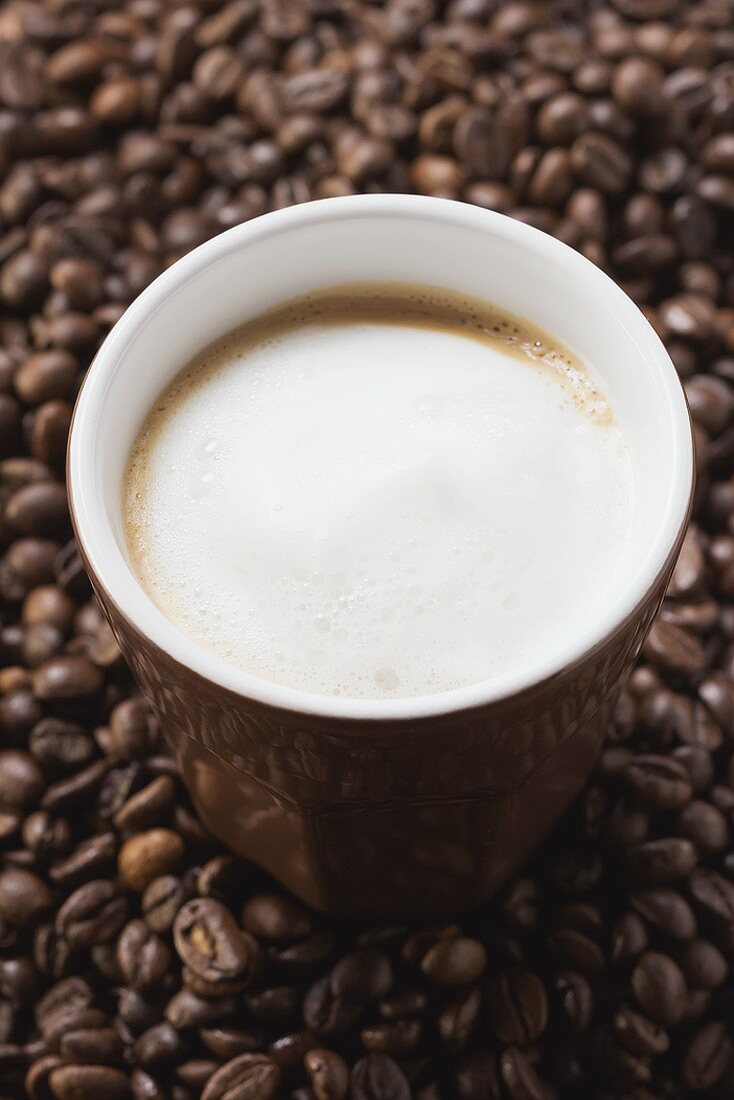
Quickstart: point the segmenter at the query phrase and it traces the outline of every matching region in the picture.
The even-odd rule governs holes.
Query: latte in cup
[[[480,301],[431,288],[386,284],[341,286],[292,301],[234,330],[198,354],[159,398],[142,427],[130,455],[124,487],[123,513],[130,563],[146,592],[174,625],[225,661],[261,678],[318,694],[357,698],[406,697],[435,693],[494,678],[542,659],[586,628],[623,575],[635,503],[633,465],[612,405],[592,367],[533,324]]]

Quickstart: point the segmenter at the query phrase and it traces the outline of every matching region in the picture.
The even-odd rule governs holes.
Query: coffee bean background
[[[449,0],[200,0],[5,0],[0,15],[0,1095],[38,1100],[408,1100],[734,1098],[734,56],[732,0]],[[505,212],[561,238],[612,274],[639,303],[664,340],[685,386],[695,421],[699,472],[694,518],[664,606],[620,704],[594,775],[578,803],[536,860],[484,913],[436,924],[335,924],[307,912],[255,869],[220,849],[198,824],[147,705],[140,699],[91,594],[71,537],[62,472],[73,397],[95,349],[131,300],[166,266],[214,233],[266,211],[316,198],[369,191],[412,191],[455,198]]]

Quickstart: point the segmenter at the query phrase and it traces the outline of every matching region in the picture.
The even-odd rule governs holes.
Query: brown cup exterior
[[[551,677],[503,699],[462,711],[397,721],[321,717],[267,705],[222,687],[180,663],[139,631],[114,602],[87,563],[94,586],[140,688],[153,705],[202,823],[225,845],[258,864],[311,906],[334,915],[451,912],[479,906],[527,859],[583,787],[598,753],[618,694],[658,610],[683,538],[683,526],[666,562],[642,600],[622,624],[582,658]]]

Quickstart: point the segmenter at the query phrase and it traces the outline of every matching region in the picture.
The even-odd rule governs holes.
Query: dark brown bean
[[[716,947],[708,941],[703,939],[694,939],[681,947],[677,954],[677,960],[690,987],[709,989],[716,989],[725,981],[729,968],[726,959]]]
[[[221,989],[224,993],[245,987],[252,979],[259,965],[259,953],[256,942],[248,933],[240,930],[226,907],[213,899],[194,899],[183,906],[176,916],[173,930],[176,949],[182,960],[194,975],[214,991]]]
[[[734,885],[726,878],[714,871],[704,868],[698,868],[691,876],[689,887],[694,906],[700,914],[702,921],[710,928],[712,936],[726,953],[734,951]]]
[[[683,1057],[682,1074],[685,1084],[695,1092],[705,1091],[715,1086],[728,1070],[734,1058],[734,1043],[725,1023],[719,1020],[713,1020],[699,1029],[688,1044]]]
[[[683,941],[690,940],[697,932],[697,922],[691,908],[682,895],[670,889],[659,888],[635,891],[629,894],[629,903],[651,924],[673,940]]]
[[[441,985],[453,986],[466,984],[477,980],[484,971],[487,961],[486,949],[477,941],[462,937],[453,937],[436,944],[428,950],[421,961],[421,968],[429,979]]]
[[[256,1054],[243,1054],[225,1064],[210,1078],[202,1094],[202,1100],[275,1100],[279,1093],[281,1077],[278,1067],[266,1055]]]
[[[668,956],[655,952],[647,952],[639,960],[632,975],[632,989],[641,1008],[652,1020],[666,1027],[677,1025],[683,1018],[686,1010],[687,990],[684,977],[674,960]]]
[[[0,875],[0,918],[12,925],[29,926],[37,922],[45,912],[49,910],[53,901],[53,897],[46,883],[37,875],[29,870],[8,866]]]
[[[613,1025],[616,1037],[620,1044],[633,1054],[650,1056],[664,1054],[669,1048],[670,1043],[668,1035],[664,1030],[636,1011],[629,1008],[623,1008],[616,1014]]]
[[[504,972],[490,984],[488,995],[490,1022],[493,1032],[501,1042],[510,1045],[527,1045],[537,1040],[544,1031],[547,1021],[547,999],[543,983],[532,971],[516,969]]]
[[[115,936],[124,923],[127,912],[127,901],[119,892],[114,883],[108,880],[93,880],[74,891],[61,907],[56,915],[55,930],[72,948],[84,948],[107,942]]]
[[[684,766],[666,757],[639,755],[626,764],[621,771],[621,778],[643,803],[655,808],[669,810],[682,808],[690,801],[692,790],[690,780]]]
[[[41,700],[60,701],[85,697],[96,694],[102,688],[102,676],[97,667],[83,657],[65,656],[58,656],[46,662],[35,671],[33,677],[33,688],[35,696]]]
[[[311,921],[306,911],[293,900],[283,895],[271,894],[253,896],[245,905],[242,915],[242,926],[255,936],[275,941],[291,941],[305,938],[311,931]]]
[[[315,1049],[308,1052],[304,1060],[305,1067],[309,1077],[309,1081],[316,1100],[346,1100],[349,1087],[349,1070],[347,1065],[340,1055],[328,1050]]]
[[[45,785],[43,775],[35,760],[29,753],[8,749],[0,753],[0,805],[7,809],[27,810],[38,802]]]
[[[392,1100],[410,1100],[410,1089],[408,1083],[396,1062],[387,1055],[377,1054],[370,1054],[356,1063],[351,1073],[351,1095],[354,1100],[378,1100],[382,1097],[388,1097]]]
[[[120,1070],[107,1066],[81,1065],[64,1065],[51,1070],[49,1077],[49,1083],[53,1096],[60,1100],[90,1100],[94,1097],[104,1096],[106,1100],[127,1100],[130,1095],[129,1077]]]
[[[189,896],[189,892],[181,879],[173,875],[164,875],[151,882],[144,892],[141,901],[141,908],[144,920],[151,930],[160,933],[167,932],[172,928],[175,917],[178,911]]]

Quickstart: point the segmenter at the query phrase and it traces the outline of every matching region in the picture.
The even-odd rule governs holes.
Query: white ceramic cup
[[[223,839],[269,867],[299,893],[325,909],[438,908],[445,898],[426,896],[426,878],[415,870],[416,860],[454,881],[445,900],[481,900],[529,851],[584,781],[601,737],[601,725],[659,602],[685,528],[692,493],[693,459],[690,424],[682,388],[664,347],[641,312],[609,278],[580,255],[545,234],[501,215],[447,200],[411,196],[368,195],[320,201],[276,212],[233,228],[196,249],[155,280],[122,317],[97,353],[77,403],[69,447],[69,490],[76,533],[90,575],[140,683],[154,702],[202,816]],[[265,681],[227,664],[169,622],[140,586],[126,555],[121,508],[123,472],[132,443],[151,405],[183,366],[207,344],[248,319],[296,295],[341,283],[371,280],[427,284],[473,295],[533,321],[592,364],[606,387],[634,461],[637,499],[628,568],[601,612],[537,661],[487,681],[441,693],[405,699],[354,699],[325,697]],[[465,873],[428,854],[417,807],[445,799],[471,799],[490,815],[480,827],[512,818],[520,839],[506,838],[507,854],[467,837],[465,824],[446,817],[445,828],[462,834],[451,842],[468,855]],[[573,774],[559,784],[555,767],[554,798],[520,829],[520,796],[511,814],[498,794],[522,790],[527,802],[530,778],[561,744],[591,727],[584,753],[574,756]],[[373,871],[381,825],[371,837],[363,811],[393,813],[400,871],[391,876]],[[324,832],[324,814],[338,807],[344,857],[325,850],[336,834]],[[281,839],[268,842],[245,818],[267,811]],[[338,885],[361,860],[368,885],[355,893]],[[422,775],[421,754],[430,750],[446,784]],[[469,753],[464,770],[440,762],[453,751]],[[374,748],[387,745],[373,775],[363,774]],[[224,787],[240,805],[221,810]],[[293,746],[314,760],[294,762]],[[564,707],[564,731],[552,711]],[[427,831],[441,832],[440,814]],[[282,838],[293,858],[282,855]],[[334,774],[342,766],[352,778]]]

